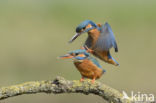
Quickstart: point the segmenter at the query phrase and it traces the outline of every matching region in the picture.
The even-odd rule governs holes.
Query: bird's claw
[[[80,80],[80,82],[83,82],[84,80],[83,76]]]
[[[95,79],[92,79],[91,83],[94,84],[95,83]]]
[[[83,48],[87,50],[87,52],[91,53],[95,52],[93,50],[89,48],[85,45]]]

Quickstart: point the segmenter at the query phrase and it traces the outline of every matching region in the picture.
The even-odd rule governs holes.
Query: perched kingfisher
[[[84,79],[84,78],[88,78],[92,79],[92,83],[94,83],[95,80],[101,77],[104,72],[106,72],[101,66],[96,59],[90,56],[90,52],[89,54],[85,49],[80,49],[72,51],[67,54],[63,56],[60,56],[61,60],[62,59],[70,58],[73,59],[74,64],[79,71],[82,77],[80,80],[81,81],[85,80]]]
[[[100,24],[96,24],[90,20],[86,20],[81,23],[80,23],[76,29],[76,33],[69,42],[71,43],[72,42],[79,36],[82,34],[87,32],[88,33],[88,37],[86,41],[85,40],[84,48],[85,46],[88,47],[90,49],[91,53],[100,59],[108,63],[112,64],[116,66],[120,65],[119,64],[111,55],[110,52],[110,48],[114,47],[116,53],[117,51],[118,53],[118,49],[116,41],[114,35],[110,26],[106,21],[106,23],[102,25]]]

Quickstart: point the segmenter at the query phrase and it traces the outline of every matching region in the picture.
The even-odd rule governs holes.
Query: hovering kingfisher
[[[84,47],[88,47],[89,48],[91,53],[100,59],[108,63],[113,64],[113,65],[118,66],[119,64],[111,55],[109,50],[111,50],[109,49],[113,47],[115,48],[115,52],[118,52],[118,48],[117,45],[114,35],[110,26],[107,22],[103,25],[99,24],[96,24],[90,20],[86,20],[84,21],[80,24],[78,26],[76,29],[76,33],[69,42],[71,43],[72,42],[79,36],[82,34],[87,32],[88,33],[88,37],[86,41],[85,42]]]
[[[81,82],[85,79],[83,78],[88,78],[92,79],[92,83],[94,83],[95,80],[101,77],[104,72],[106,72],[101,66],[96,59],[90,56],[90,52],[89,54],[85,49],[77,49],[79,50],[72,51],[67,54],[63,56],[60,56],[61,60],[62,59],[70,58],[73,59],[74,64],[79,71],[82,77],[80,80]]]

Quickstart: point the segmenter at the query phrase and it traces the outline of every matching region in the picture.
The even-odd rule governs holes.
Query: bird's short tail
[[[108,54],[108,63],[110,63],[116,66],[119,66],[119,64],[110,54],[109,52]]]
[[[113,59],[113,63],[115,66],[119,66],[119,64],[112,56],[111,60],[112,58],[111,62]]]
[[[103,73],[105,73],[107,71],[103,69]]]

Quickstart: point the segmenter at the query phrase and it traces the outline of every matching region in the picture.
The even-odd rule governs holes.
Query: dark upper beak
[[[81,35],[81,33],[76,33],[69,42],[70,43],[72,43],[77,37]]]
[[[69,54],[65,54],[67,55],[61,56],[60,55],[59,59],[66,59],[73,58],[73,56]]]

